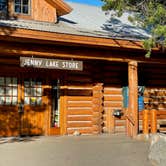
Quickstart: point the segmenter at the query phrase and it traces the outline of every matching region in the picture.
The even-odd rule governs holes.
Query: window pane
[[[17,103],[17,97],[13,97],[12,100],[12,105],[16,105]]]
[[[12,88],[11,87],[7,87],[6,90],[6,95],[11,96],[12,94]]]
[[[7,7],[6,0],[0,0],[0,10],[2,11],[6,11]]]
[[[37,88],[37,92],[36,96],[42,96],[42,88]]]
[[[5,98],[1,96],[0,99],[0,104],[3,105],[4,103]]]
[[[14,77],[13,80],[13,86],[17,86],[17,78]]]
[[[33,88],[36,84],[35,83],[35,81],[31,81],[31,85]]]
[[[11,103],[11,97],[6,97],[6,105],[10,105]]]
[[[25,88],[24,92],[25,94],[23,95],[27,96],[31,96],[30,88]]]
[[[28,6],[26,5],[24,5],[22,11],[24,14],[28,14]]]
[[[24,100],[25,105],[26,104],[30,104],[29,97],[25,97]]]
[[[23,0],[23,5],[28,5],[28,1],[30,0]]]
[[[13,96],[17,96],[17,87],[14,87],[13,90]]]
[[[5,84],[4,77],[0,77],[0,85],[4,85]]]
[[[0,95],[4,95],[4,87],[0,87]]]
[[[28,81],[24,81],[24,85],[25,87],[29,87],[30,82]]]
[[[37,82],[37,86],[40,87],[41,87],[42,83],[43,82]]]
[[[8,77],[6,79],[6,86],[12,86],[12,79]]]
[[[31,88],[31,96],[36,96],[36,88]]]
[[[30,99],[31,105],[35,105],[36,103],[36,99],[37,101],[36,97],[31,97]]]
[[[21,6],[19,5],[15,5],[15,12],[17,13],[21,13]]]
[[[37,104],[37,105],[41,105],[42,104],[42,100],[41,97],[37,97],[37,102],[36,100]]]
[[[19,5],[17,4],[21,5],[21,0],[15,0],[15,4],[16,4]]]

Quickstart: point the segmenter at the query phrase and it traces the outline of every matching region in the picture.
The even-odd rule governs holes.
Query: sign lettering
[[[53,59],[37,58],[21,57],[20,58],[20,66],[23,67],[41,68],[53,69],[70,70],[81,70],[79,71],[83,70],[83,62],[81,61],[65,60]]]

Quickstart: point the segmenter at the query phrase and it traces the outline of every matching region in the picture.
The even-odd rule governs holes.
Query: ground
[[[40,137],[28,138],[20,140],[6,141],[0,141],[0,166],[151,166],[147,158],[148,158],[149,143],[147,142],[133,140],[123,135],[101,135],[97,136],[73,136],[51,137]]]

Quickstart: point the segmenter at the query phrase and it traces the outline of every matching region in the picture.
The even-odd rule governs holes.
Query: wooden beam
[[[128,75],[129,91],[129,106],[127,116],[132,118],[134,122],[134,126],[132,122],[129,125],[129,129],[130,127],[129,131],[131,128],[131,136],[134,137],[138,134],[138,82],[137,65],[138,65],[136,61],[132,61],[128,63]]]
[[[25,38],[28,40],[36,39],[36,40],[40,41],[40,42],[44,40],[45,41],[61,42],[71,44],[83,45],[96,46],[94,47],[101,46],[111,47],[120,48],[127,48],[139,50],[143,50],[143,46],[142,41],[137,41],[136,43],[132,42],[129,41],[131,40],[123,39],[118,39],[102,37],[89,36],[81,35],[76,35],[64,33],[52,32],[47,32],[35,30],[23,29],[15,28],[1,27],[0,32],[0,36],[4,36],[9,39],[10,38],[15,37],[21,39]],[[157,48],[153,49],[156,50],[160,50]]]
[[[19,61],[19,56],[26,56],[30,57],[35,56],[33,57],[53,58],[68,58],[77,59],[96,60],[112,61],[121,62],[127,62],[135,60],[139,63],[147,63],[152,64],[150,63],[159,64],[166,64],[166,59],[154,58],[146,59],[145,60],[144,55],[142,52],[142,57],[134,56],[130,56],[131,52],[130,53],[126,52],[125,54],[118,51],[118,52],[114,50],[114,51],[99,49],[91,49],[93,48],[86,49],[81,47],[77,47],[71,48],[73,47],[67,47],[50,45],[46,45],[34,44],[34,45],[26,43],[20,45],[20,43],[6,42],[2,42],[0,46],[1,54],[1,56],[7,58],[7,56],[12,56],[12,60],[16,57],[17,57]]]

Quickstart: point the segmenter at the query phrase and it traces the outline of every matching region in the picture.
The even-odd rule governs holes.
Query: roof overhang
[[[57,15],[60,16],[65,15],[71,12],[72,10],[72,8],[66,3],[62,0],[46,0],[46,1],[56,8],[57,12]]]
[[[40,31],[36,30],[23,29],[19,28],[1,27],[0,30],[0,40],[14,41],[16,40],[21,42],[25,41],[27,42],[31,42],[35,41],[35,43],[57,44],[70,45],[85,46],[89,47],[112,48],[123,50],[124,49],[137,50],[144,51],[143,46],[143,42],[141,41],[123,39],[109,38],[98,37],[86,36],[77,35],[61,33],[49,32]],[[152,49],[155,51],[160,52],[160,48],[157,47]]]

